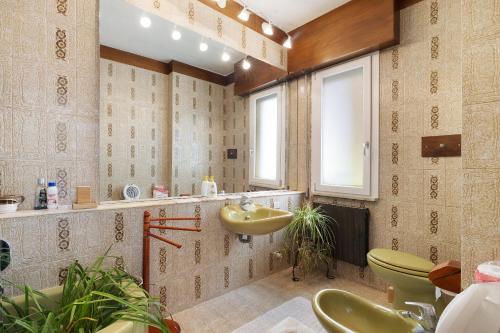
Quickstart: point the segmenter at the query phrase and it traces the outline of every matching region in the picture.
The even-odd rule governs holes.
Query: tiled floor
[[[346,290],[362,296],[379,304],[387,305],[384,293],[366,286],[344,279],[329,280],[321,274],[309,275],[306,280],[298,282],[291,281],[291,272],[287,269],[255,282],[185,310],[174,315],[174,319],[180,323],[183,333],[225,333],[230,332],[270,310],[295,297],[300,296],[311,299],[317,291],[328,288],[334,288]]]

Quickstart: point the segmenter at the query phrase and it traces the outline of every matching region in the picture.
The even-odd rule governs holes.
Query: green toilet
[[[405,302],[419,302],[428,303],[434,305],[437,313],[440,314],[444,307],[443,299],[436,299],[436,288],[428,278],[429,272],[436,266],[431,262],[420,257],[404,252],[381,248],[377,248],[371,250],[367,255],[368,264],[374,273],[394,288],[394,299],[393,308],[415,311],[414,307],[405,304]]]

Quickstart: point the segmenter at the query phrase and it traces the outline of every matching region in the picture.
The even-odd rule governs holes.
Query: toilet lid
[[[420,257],[404,252],[387,249],[372,249],[368,255],[380,262],[393,267],[397,270],[397,268],[401,268],[404,271],[411,271],[428,274],[434,267],[435,265],[431,262]]]

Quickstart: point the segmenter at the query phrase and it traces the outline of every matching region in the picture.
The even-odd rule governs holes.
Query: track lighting
[[[142,16],[140,19],[140,23],[142,27],[147,28],[149,28],[151,25],[151,20],[150,18],[146,16]]]
[[[182,35],[180,31],[175,27],[174,26],[174,30],[172,32],[171,36],[173,40],[177,40],[176,41],[181,39]]]
[[[208,49],[208,44],[206,42],[202,41],[199,46],[200,51],[203,52],[207,51]]]
[[[222,55],[221,57],[222,61],[227,62],[231,59],[230,55],[227,51],[223,51]]]
[[[251,14],[249,10],[248,10],[246,6],[244,6],[240,13],[239,12],[238,18],[243,21],[248,21]]]
[[[248,58],[245,58],[242,63],[242,68],[245,70],[249,70],[251,67],[251,63],[246,59]]]
[[[292,47],[292,39],[290,35],[288,35],[288,36],[284,43],[283,42],[283,47],[288,48],[286,49],[291,49]]]
[[[271,23],[272,22],[263,22],[262,24],[262,28],[263,32],[267,35],[273,35],[273,27]]]

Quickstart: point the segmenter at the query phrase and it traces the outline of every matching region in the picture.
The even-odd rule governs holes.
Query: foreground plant
[[[292,222],[286,227],[284,235],[284,252],[295,256],[294,269],[297,265],[305,275],[313,270],[323,263],[328,263],[333,257],[333,252],[335,244],[335,238],[331,227],[331,223],[336,223],[333,219],[323,213],[320,206],[314,208],[312,203],[308,202],[301,207],[295,210]],[[294,281],[296,279],[294,274]]]
[[[40,333],[83,333],[96,332],[112,324],[118,320],[126,320],[157,328],[162,332],[166,333],[170,332],[163,322],[160,311],[160,304],[151,298],[149,294],[137,286],[137,281],[129,274],[117,268],[103,269],[104,260],[111,257],[104,256],[97,259],[93,264],[86,268],[75,262],[69,266],[60,301],[53,302],[42,292],[34,290],[29,286],[15,287],[21,291],[24,298],[24,304],[20,306],[10,299],[3,296],[0,297],[0,332],[11,333],[25,332]]]

